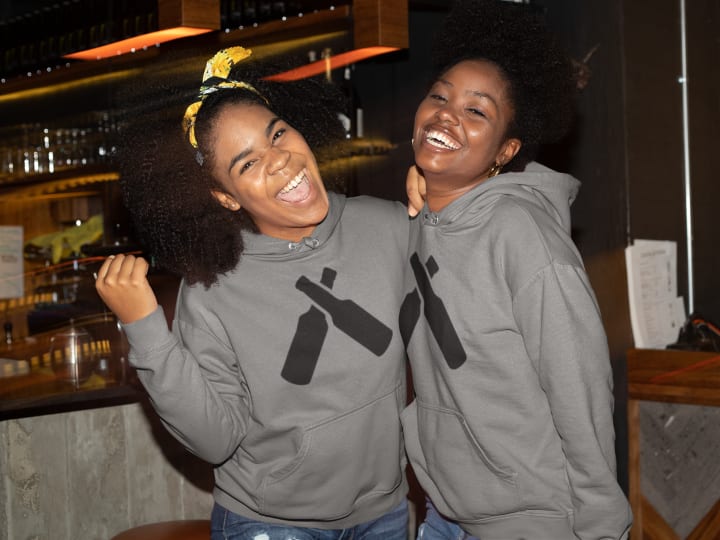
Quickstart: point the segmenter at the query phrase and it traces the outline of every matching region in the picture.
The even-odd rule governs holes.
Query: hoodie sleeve
[[[514,310],[529,356],[533,361],[549,403],[554,423],[562,441],[574,510],[574,532],[580,540],[614,540],[626,538],[632,520],[629,505],[617,482],[614,443],[612,376],[606,337],[594,295],[584,270],[576,265],[553,263],[539,271],[517,294],[514,301]]]
[[[129,359],[149,396],[154,408],[169,431],[191,451],[201,458],[213,464],[221,463],[232,455],[240,443],[248,422],[247,394],[238,375],[232,351],[208,332],[178,321],[174,332],[170,331],[161,307],[144,319],[123,326],[130,345]],[[192,343],[192,350],[182,343]],[[175,333],[182,333],[182,340]]]

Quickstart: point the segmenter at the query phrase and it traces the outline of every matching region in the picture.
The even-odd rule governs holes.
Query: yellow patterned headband
[[[200,88],[198,99],[187,107],[183,120],[183,128],[190,143],[196,149],[198,145],[195,135],[195,122],[197,114],[206,96],[220,89],[229,88],[240,88],[248,90],[258,95],[267,103],[267,99],[263,96],[249,83],[227,79],[233,66],[251,56],[252,50],[238,46],[220,50],[207,62],[203,76],[203,83]]]

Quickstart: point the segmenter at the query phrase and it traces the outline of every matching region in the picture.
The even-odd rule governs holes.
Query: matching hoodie
[[[245,250],[237,267],[209,288],[181,283],[172,333],[160,309],[144,319],[124,326],[131,347],[130,360],[166,427],[192,452],[215,466],[214,500],[241,516],[268,522],[329,529],[346,528],[375,519],[395,508],[406,497],[405,460],[399,415],[407,400],[404,345],[399,334],[397,313],[402,300],[402,284],[409,223],[404,205],[363,196],[350,199],[330,192],[330,213],[309,237],[296,244],[256,234],[244,234]]]
[[[594,294],[570,235],[570,207],[580,184],[573,178],[533,163],[523,173],[506,173],[484,182],[436,214],[426,208],[409,224],[403,205],[364,197],[349,199],[330,193],[330,213],[311,236],[296,244],[246,233],[246,249],[237,268],[211,287],[181,285],[171,333],[160,308],[150,316],[124,327],[131,346],[130,359],[166,427],[195,454],[215,465],[215,500],[227,509],[250,518],[291,525],[334,529],[354,526],[390,511],[406,496],[403,443],[398,416],[406,401],[404,342],[410,357],[416,399],[402,414],[406,448],[418,480],[439,511],[482,540],[615,540],[627,537],[632,512],[617,482],[614,448],[612,377],[605,334]]]
[[[485,181],[437,213],[424,208],[412,225],[401,326],[410,359],[416,399],[403,413],[406,448],[417,478],[437,509],[480,540],[615,540],[626,537],[632,520],[629,505],[617,482],[614,446],[612,376],[607,344],[598,306],[579,254],[570,237],[570,206],[580,186],[575,179],[534,163],[521,173],[506,173]]]

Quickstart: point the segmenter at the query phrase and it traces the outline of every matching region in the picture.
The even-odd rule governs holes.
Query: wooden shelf
[[[270,21],[247,27],[226,31],[219,31],[180,40],[133,53],[95,61],[63,61],[57,69],[30,76],[18,76],[8,80],[0,85],[0,104],[11,99],[24,98],[18,93],[31,89],[35,91],[41,88],[98,76],[135,67],[155,60],[165,51],[204,49],[212,50],[238,44],[252,45],[298,38],[319,33],[351,30],[352,26],[350,5],[342,5],[330,10],[325,10],[287,18],[283,20]]]
[[[56,173],[39,174],[13,178],[0,183],[0,199],[7,200],[29,199],[51,195],[73,190],[86,188],[90,185],[102,182],[115,181],[119,179],[119,172],[103,166],[88,166],[62,170]]]

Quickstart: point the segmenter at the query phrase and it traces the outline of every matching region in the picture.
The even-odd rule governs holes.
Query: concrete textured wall
[[[212,468],[183,449],[162,427],[154,413],[140,403],[120,406],[12,420],[0,422],[0,540],[107,540],[119,532],[141,524],[167,520],[209,518],[212,502]]]
[[[720,407],[706,407],[653,402],[641,402],[640,409],[641,478],[641,489],[645,497],[681,538],[687,538],[689,534],[720,497],[720,432],[717,427],[720,423]]]

